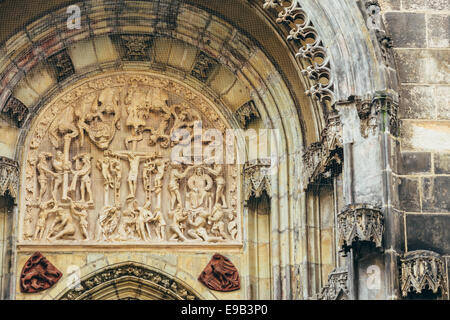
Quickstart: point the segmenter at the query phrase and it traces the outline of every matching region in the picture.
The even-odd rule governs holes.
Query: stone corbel
[[[313,143],[306,149],[303,155],[303,162],[304,166],[303,177],[304,184],[306,189],[311,183],[318,183],[341,173],[342,169],[343,154],[342,147],[342,126],[338,115],[334,115],[328,117],[328,124],[322,132],[321,142]]]
[[[271,198],[271,182],[270,177],[271,163],[271,159],[267,158],[268,159],[264,159],[260,159],[252,160],[248,162],[244,165],[244,198],[246,202],[252,197],[256,198],[260,198],[264,191]]]
[[[394,98],[390,95],[385,93],[379,93],[370,100],[356,99],[356,105],[361,124],[360,128],[361,130],[361,134],[365,139],[371,134],[376,134],[379,126],[379,115],[382,114],[381,120],[383,124],[382,129],[383,131],[388,129],[391,134],[395,136],[398,136],[400,128],[400,123],[397,115],[398,111],[398,104]]]
[[[317,300],[348,300],[350,295],[348,287],[348,271],[343,268],[336,268],[329,274],[328,279],[328,283],[322,288],[320,293],[317,296]]]
[[[432,251],[424,250],[418,250],[405,253],[403,258],[401,260],[401,275],[400,282],[402,295],[406,297],[410,291],[419,294],[421,294],[424,289],[428,289],[436,294],[440,291],[442,295],[447,293],[448,282],[444,260],[439,254]]]
[[[4,157],[0,156],[0,196],[10,196],[16,204],[17,198],[18,187],[19,179],[19,167],[17,162],[11,159]]]
[[[384,218],[380,208],[366,204],[353,204],[345,207],[344,210],[337,215],[339,239],[339,245],[343,252],[348,252],[355,243],[364,242],[374,243],[377,248],[382,248],[382,243],[384,228]]]
[[[239,121],[243,128],[247,128],[247,127],[249,123],[252,119],[259,119],[260,115],[253,101],[253,100],[250,101],[244,104],[236,110],[235,115],[236,117]]]

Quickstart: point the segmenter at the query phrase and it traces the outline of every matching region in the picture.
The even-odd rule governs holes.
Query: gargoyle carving
[[[239,274],[237,269],[229,259],[221,255],[216,253],[200,275],[198,279],[201,282],[207,287],[212,290],[224,292],[234,291],[240,289],[240,281]]]
[[[42,291],[51,288],[62,277],[62,273],[52,264],[39,252],[35,252],[28,260],[24,266],[21,273],[20,280],[21,292],[26,293],[33,293]]]

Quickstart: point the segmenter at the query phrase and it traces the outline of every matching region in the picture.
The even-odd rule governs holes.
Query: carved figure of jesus
[[[129,163],[128,185],[129,189],[129,194],[127,197],[127,199],[135,198],[136,191],[137,185],[137,179],[139,171],[139,167],[140,163],[145,157],[144,157],[135,153],[129,152],[127,153],[123,153],[117,154],[120,158],[127,159]]]
[[[194,174],[188,179],[188,186],[191,191],[188,193],[189,203],[191,209],[196,209],[202,207],[208,207],[208,198],[209,192],[208,192],[211,188],[213,183],[212,179],[208,174],[204,173],[203,168],[197,167]]]

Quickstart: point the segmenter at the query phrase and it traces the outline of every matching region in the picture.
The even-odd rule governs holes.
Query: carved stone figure
[[[172,217],[172,222],[169,228],[173,233],[171,237],[170,236],[170,240],[179,240],[186,241],[187,239],[183,234],[186,227],[185,222],[186,222],[188,217],[188,213],[181,207],[181,204],[178,204],[177,208],[173,211],[170,213],[171,219]]]
[[[52,213],[56,213],[58,210],[54,200],[51,200],[44,203],[40,203],[39,207],[40,209],[39,215],[35,230],[34,236],[34,240],[41,239],[45,230],[47,220],[48,216]]]
[[[52,192],[53,198],[56,202],[57,200],[58,192],[61,185],[63,184],[66,173],[66,171],[70,170],[71,165],[65,161],[64,154],[60,151],[58,150],[52,162],[53,169],[55,174],[54,175],[55,177],[53,183],[53,190]],[[63,196],[64,194],[65,186],[63,186]]]
[[[76,203],[72,201],[71,202],[71,210],[72,214],[73,214],[79,218],[79,222],[82,235],[85,240],[89,240],[88,229],[88,214],[87,210],[89,206],[87,205],[89,204],[81,203]]]
[[[97,220],[96,231],[96,239],[102,241],[110,240],[111,236],[116,229],[118,225],[120,217],[120,208],[112,206],[105,206],[100,213]]]
[[[236,241],[239,230],[238,229],[237,218],[233,213],[229,213],[228,218],[230,222],[228,223],[227,228],[228,232],[231,236],[232,239]]]
[[[39,160],[36,166],[38,177],[37,176],[39,186],[39,190],[38,203],[40,203],[47,190],[48,184],[48,179],[47,175],[49,174],[56,177],[55,173],[51,171],[48,167],[47,159],[51,158],[53,154],[46,152],[42,152],[39,156]]]
[[[170,203],[170,210],[174,210],[176,205],[179,204],[181,205],[181,196],[179,190],[179,180],[185,178],[189,172],[192,168],[190,166],[188,169],[187,167],[185,171],[181,171],[181,166],[182,165],[174,163],[176,164],[171,164],[171,168],[169,177],[169,181]]]
[[[120,129],[119,118],[120,120],[120,92],[115,88],[111,88],[107,87],[97,94],[88,94],[81,98],[75,112],[76,121],[81,133],[81,144],[84,145],[84,131],[87,132],[90,139],[99,149],[104,150],[109,146],[116,133],[116,129]]]
[[[223,209],[219,203],[216,203],[213,209],[211,214],[208,218],[208,224],[212,224],[211,228],[211,232],[217,236],[219,236],[223,238],[221,239],[226,239],[227,237],[225,233],[224,225],[225,225],[223,221],[224,215]]]
[[[212,290],[224,292],[228,292],[240,289],[240,280],[239,273],[237,269],[229,259],[217,253],[216,253],[200,275],[198,279],[201,282],[207,287]]]
[[[26,293],[33,293],[42,291],[51,288],[62,277],[62,273],[39,252],[35,252],[28,260],[24,266],[21,273],[20,278],[20,284],[21,292]]]
[[[226,208],[228,207],[225,195],[225,186],[226,184],[225,179],[223,175],[223,165],[219,164],[214,164],[214,168],[206,168],[206,170],[215,176],[216,192],[215,200],[215,204],[219,203],[219,199],[222,203],[222,208]]]
[[[56,217],[49,231],[47,238],[49,240],[69,239],[73,239],[76,231],[75,225],[72,217],[70,211],[66,209],[61,207],[56,208]]]
[[[192,215],[188,217],[188,222],[191,227],[187,232],[189,236],[196,240],[200,240],[208,242],[213,242],[220,241],[223,239],[220,237],[212,236],[208,235],[208,233],[206,229],[207,225],[207,221],[210,215],[207,210],[202,210],[194,217],[192,213]]]
[[[80,190],[81,202],[85,202],[85,198],[86,192],[89,197],[89,202],[92,203],[93,201],[92,197],[91,182],[90,173],[91,175],[91,162],[92,156],[86,153],[77,156],[73,158],[76,162],[76,170],[71,170],[74,174],[71,185],[68,191],[75,191],[78,177],[81,177]]]
[[[187,193],[187,196],[190,209],[206,208],[210,208],[210,193],[209,191],[212,187],[213,183],[212,179],[209,175],[205,173],[203,167],[197,167],[194,174],[188,179],[188,186],[191,191]]]

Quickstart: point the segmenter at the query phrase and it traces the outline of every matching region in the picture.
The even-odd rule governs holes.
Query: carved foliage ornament
[[[252,197],[259,198],[264,191],[271,198],[271,181],[270,177],[271,163],[271,159],[264,159],[261,158],[247,162],[244,166],[244,195],[246,202]]]
[[[10,195],[16,202],[17,198],[17,194],[19,177],[19,171],[17,162],[8,158],[0,156],[0,196]]]
[[[344,252],[347,252],[354,242],[362,241],[373,242],[378,248],[382,247],[382,238],[384,230],[384,218],[380,208],[369,205],[362,204],[348,205],[342,212],[338,214],[338,218],[339,246],[341,246]]]
[[[212,290],[224,292],[234,291],[240,289],[240,283],[239,272],[230,260],[220,254],[216,253],[205,268],[200,275],[198,279],[201,282],[207,287]]]
[[[277,23],[283,23],[292,27],[286,40],[294,42],[298,49],[295,56],[304,59],[309,65],[306,69],[302,71],[302,75],[308,76],[315,84],[305,93],[322,102],[326,101],[333,105],[335,101],[333,83],[331,74],[329,58],[325,48],[313,24],[310,20],[306,12],[303,10],[299,0],[264,0],[263,8],[275,8],[278,12]]]
[[[42,291],[47,289],[51,287],[62,277],[62,273],[39,252],[36,252],[30,257],[24,266],[21,273],[20,278],[20,282],[21,292],[26,293],[33,293]]]
[[[303,180],[305,184],[305,188],[312,183],[320,183],[323,179],[327,179],[339,174],[342,170],[343,153],[342,146],[342,126],[338,115],[330,115],[328,119],[327,125],[322,132],[321,142],[313,143],[306,149],[303,155]]]
[[[251,120],[254,119],[260,118],[260,115],[253,101],[249,101],[236,110],[236,116],[242,126],[242,127],[246,128]]]
[[[423,290],[428,289],[437,294],[440,289],[442,295],[446,294],[447,290],[447,275],[445,264],[443,258],[438,254],[434,252],[425,250],[407,252],[401,260],[401,279],[400,277],[402,294],[405,298],[409,292],[414,292],[420,294]]]
[[[224,158],[212,163],[204,161],[197,163],[192,161],[195,146],[194,135],[201,137],[206,130],[213,129],[223,135],[227,125],[208,101],[180,84],[164,78],[136,73],[116,73],[88,79],[62,94],[41,112],[29,134],[25,162],[23,192],[25,200],[21,206],[22,220],[22,240],[28,242],[48,242],[66,244],[123,243],[124,241],[147,244],[156,243],[240,243],[240,195],[237,166],[233,164],[224,164]],[[208,147],[213,141],[203,138],[200,145]],[[208,153],[203,149],[201,154],[206,158]]]
[[[70,290],[62,295],[61,300],[87,300],[92,292],[95,292],[98,287],[107,282],[114,281],[118,284],[121,280],[132,277],[149,284],[154,288],[173,298],[183,300],[198,300],[198,297],[190,289],[175,281],[166,275],[162,273],[152,270],[144,266],[134,263],[129,262],[115,266],[110,266],[91,276],[81,281],[79,287]]]
[[[121,35],[121,39],[124,44],[126,48],[126,58],[133,61],[138,60],[149,60],[150,58],[149,54],[146,52],[149,47],[151,41],[149,37],[134,35]]]
[[[59,52],[48,58],[48,60],[49,64],[54,66],[55,68],[58,81],[62,81],[70,76],[74,74],[75,70],[71,59],[66,49],[63,49],[63,50]]]
[[[329,274],[328,279],[328,283],[323,287],[321,291],[318,295],[318,300],[347,300],[349,296],[348,281],[348,273],[346,269],[340,268],[336,268]]]

